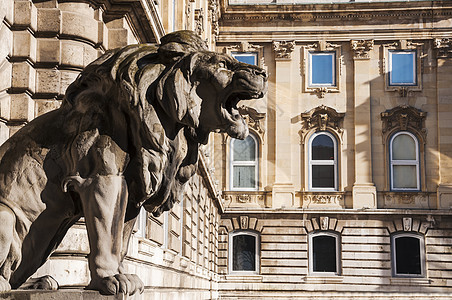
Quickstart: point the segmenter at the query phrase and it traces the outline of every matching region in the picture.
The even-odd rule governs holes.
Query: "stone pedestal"
[[[437,193],[437,198],[438,196],[437,203],[437,208],[440,209],[452,209],[452,184],[441,184],[438,186]]]

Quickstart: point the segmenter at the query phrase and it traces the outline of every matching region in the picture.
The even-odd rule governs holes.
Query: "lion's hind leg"
[[[12,246],[14,235],[15,220],[15,216],[12,210],[8,207],[0,203],[0,292],[3,292],[11,290],[11,287],[9,283],[9,279],[11,275],[12,270],[12,265],[15,264],[15,260],[12,256]]]

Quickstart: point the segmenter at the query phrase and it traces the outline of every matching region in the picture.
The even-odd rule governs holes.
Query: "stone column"
[[[290,131],[291,103],[293,100],[291,97],[291,56],[296,42],[290,41],[276,41],[272,43],[275,54],[275,96],[273,105],[275,110],[275,181],[272,187],[272,208],[291,207],[294,205],[294,189],[291,176],[292,172]]]
[[[376,188],[372,179],[372,160],[371,137],[371,124],[370,81],[370,52],[373,48],[374,40],[360,41],[355,41],[351,40],[351,48],[354,52],[354,116],[355,138],[355,182],[353,186],[353,209],[368,208],[377,208]]]
[[[450,83],[450,75],[452,71],[452,39],[435,39],[434,46],[437,51],[437,92],[438,114],[438,141],[439,163],[439,183],[437,192],[438,202],[437,204],[439,209],[448,209],[452,208],[452,125],[451,119],[452,111],[452,87]]]

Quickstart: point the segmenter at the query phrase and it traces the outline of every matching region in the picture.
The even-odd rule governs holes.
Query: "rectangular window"
[[[308,249],[309,265],[309,271],[311,274],[324,275],[340,275],[340,239],[339,235],[333,232],[316,232],[309,234],[309,245]]]
[[[309,52],[309,86],[335,86],[336,84],[335,76],[336,72],[336,67],[335,63],[336,59],[336,52]]]
[[[389,85],[394,86],[413,86],[417,85],[416,55],[417,57],[416,51],[389,51]]]
[[[249,64],[253,65],[257,65],[257,53],[249,52],[232,52],[232,56],[240,62]]]

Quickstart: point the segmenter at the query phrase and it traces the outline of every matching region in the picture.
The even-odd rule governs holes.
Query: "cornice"
[[[360,3],[320,4],[252,5],[228,5],[226,0],[222,0],[222,23],[233,22],[240,20],[251,22],[285,21],[296,22],[304,22],[316,20],[325,21],[354,21],[358,22],[370,19],[374,20],[378,19],[385,20],[389,19],[418,18],[428,18],[446,16],[452,16],[452,4],[447,1],[436,1],[396,2]]]
[[[102,8],[103,12],[103,19],[105,22],[124,17],[128,20],[131,27],[141,43],[157,43],[165,33],[161,20],[157,12],[154,1],[150,0],[82,0],[81,2],[88,3],[93,6]],[[66,0],[59,0],[59,2],[66,2]]]

